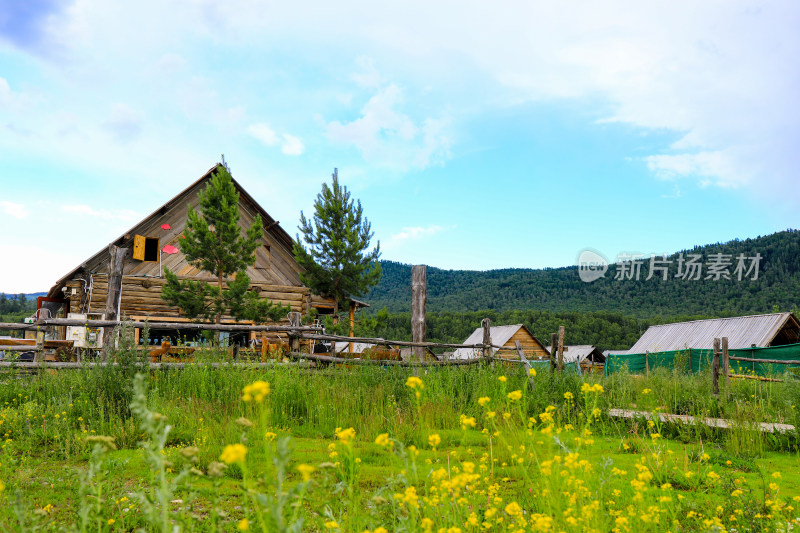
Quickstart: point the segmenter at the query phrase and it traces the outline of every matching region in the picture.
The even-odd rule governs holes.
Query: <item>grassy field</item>
[[[800,426],[796,406],[800,398],[800,384],[737,381],[718,399],[711,394],[709,374],[689,375],[661,370],[645,378],[622,373],[606,377],[540,373],[531,392],[521,367],[434,368],[415,376],[408,369],[373,367],[306,369],[291,366],[210,368],[199,363],[181,370],[160,370],[137,377],[132,352],[119,351],[120,368],[7,374],[0,378],[0,489],[0,526],[5,531],[395,531],[452,533],[474,531],[781,531],[800,524],[800,458],[797,434],[769,435],[749,429],[759,421],[779,421]],[[610,407],[721,417],[734,421],[732,430],[613,419],[605,414]]]

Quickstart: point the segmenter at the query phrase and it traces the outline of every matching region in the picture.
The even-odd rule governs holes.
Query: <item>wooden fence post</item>
[[[531,375],[530,371],[532,367],[525,356],[523,349],[519,340],[515,340],[515,346],[516,348],[521,361],[522,361],[527,375],[529,384],[531,391],[535,390],[535,384],[533,375]]]
[[[412,265],[412,314],[411,321],[413,342],[426,342],[426,310],[427,300],[426,277],[426,265]],[[411,351],[413,361],[424,361],[425,347],[413,347]]]
[[[493,354],[493,351],[491,347],[491,333],[490,329],[491,325],[491,322],[489,318],[485,318],[481,320],[481,324],[483,331],[483,337],[482,342],[483,346],[482,353],[483,358],[487,359],[487,360],[491,358]]]
[[[645,354],[645,364],[646,376],[650,377],[649,376],[649,351],[646,351]]]
[[[557,348],[557,340],[558,336],[556,332],[551,334],[550,359],[551,372],[554,372],[556,368]]]
[[[33,361],[35,362],[44,361],[44,343],[45,331],[37,326],[36,338],[36,342]]]
[[[719,381],[720,359],[720,339],[715,337],[713,344],[712,374],[712,378],[713,394],[718,395],[719,393]]]
[[[108,248],[109,254],[107,295],[104,314],[106,320],[119,321],[118,313],[121,303],[122,283],[124,262],[125,258],[129,251],[129,248],[121,248],[111,243]],[[109,353],[114,350],[115,331],[116,327],[104,327],[103,334],[102,360],[105,361]]]
[[[290,341],[290,352],[298,353],[300,349],[300,335],[297,331],[292,331],[288,333]],[[300,312],[290,312],[288,315],[289,325],[293,327],[300,327]]]
[[[559,326],[558,337],[558,368],[559,372],[563,373],[564,369],[563,357],[564,347],[564,342],[565,326]]]
[[[728,338],[724,336],[721,340],[722,358],[722,370],[724,381],[724,385],[727,397],[729,393],[730,380],[729,363]]]

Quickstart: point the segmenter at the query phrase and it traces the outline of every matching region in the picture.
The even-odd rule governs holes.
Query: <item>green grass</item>
[[[798,432],[773,436],[748,429],[752,422],[777,421],[798,425],[799,383],[734,382],[728,395],[712,396],[710,375],[654,371],[647,378],[620,373],[608,377],[538,374],[532,392],[520,367],[432,368],[419,375],[425,386],[418,399],[406,382],[411,372],[402,368],[360,367],[313,370],[288,366],[212,368],[199,364],[183,369],[162,369],[145,376],[148,424],[132,414],[132,368],[7,374],[0,378],[0,479],[6,487],[0,494],[0,525],[5,530],[126,530],[164,531],[165,520],[186,530],[229,531],[246,516],[254,527],[291,531],[292,524],[304,530],[334,529],[357,532],[383,525],[391,531],[425,531],[425,517],[447,528],[470,530],[471,512],[495,529],[513,522],[522,530],[535,530],[550,520],[563,531],[668,530],[706,531],[717,522],[744,531],[774,526],[799,514],[790,508],[800,496]],[[603,413],[609,406],[733,419],[733,430],[611,419]],[[226,445],[242,442],[249,451],[244,465],[230,464],[221,478],[208,476]],[[243,387],[257,380],[269,381],[271,392],[263,404],[241,401]],[[447,486],[473,462],[481,479],[456,488]],[[101,453],[87,436],[110,435],[119,449]],[[336,429],[353,427],[356,441],[335,443]],[[312,480],[305,484],[296,468],[301,463],[316,467]],[[395,443],[391,451],[373,442],[383,432]],[[569,470],[559,463],[578,456],[586,464]],[[199,449],[195,463],[180,455],[188,445]],[[603,393],[581,392],[585,384],[602,384]],[[442,440],[434,452],[427,437],[435,432]],[[517,502],[525,512],[517,516],[505,507]],[[475,427],[462,427],[462,416],[476,418]],[[514,390],[524,391],[519,402],[506,398]],[[281,517],[285,522],[280,528],[264,517]],[[255,425],[249,429],[236,422],[244,416]],[[435,478],[440,467],[447,471],[447,482]],[[636,484],[642,467],[647,470],[641,487]],[[276,441],[263,439],[267,431],[278,434]],[[150,474],[164,468],[165,478]],[[150,453],[137,445],[147,440]],[[492,398],[484,407],[478,398]],[[163,501],[170,513],[161,515]]]

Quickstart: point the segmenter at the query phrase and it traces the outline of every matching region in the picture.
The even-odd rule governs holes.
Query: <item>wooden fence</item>
[[[800,360],[757,359],[753,358],[730,356],[728,346],[728,337],[714,338],[712,365],[712,385],[714,394],[719,396],[719,379],[721,374],[725,381],[725,386],[726,394],[729,389],[730,378],[751,379],[776,382],[781,382],[784,380],[759,376],[753,376],[730,373],[730,361],[773,364],[783,364],[800,365]]]
[[[192,322],[152,322],[101,320],[45,319],[30,324],[10,323],[0,323],[0,329],[31,331],[37,331],[36,345],[0,346],[0,351],[34,352],[34,361],[26,363],[2,361],[0,367],[16,367],[81,368],[84,363],[50,362],[43,361],[42,354],[49,349],[44,337],[44,328],[68,326],[118,328],[124,325],[135,328],[153,327],[175,329],[224,331],[284,332],[289,338],[289,358],[298,361],[313,361],[325,364],[371,365],[414,367],[459,366],[480,364],[491,361],[499,361],[531,367],[518,344],[516,351],[520,359],[506,359],[492,355],[492,348],[505,351],[510,348],[492,344],[489,319],[481,320],[484,331],[483,343],[465,344],[405,341],[366,337],[352,337],[324,334],[320,326],[301,326],[299,313],[290,313],[288,325],[215,324]],[[403,346],[415,348],[441,348],[446,349],[469,348],[482,355],[473,358],[432,361],[375,360],[338,357],[326,354],[305,353],[300,351],[300,340],[341,341],[372,344],[378,346]],[[183,365],[179,363],[150,363],[151,369],[169,365]],[[88,363],[94,365],[113,364],[105,361],[97,363]],[[551,366],[555,367],[555,361],[551,353]],[[251,365],[258,363],[237,363]]]

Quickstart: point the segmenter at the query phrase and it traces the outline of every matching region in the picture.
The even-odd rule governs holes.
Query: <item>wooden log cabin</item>
[[[210,178],[221,165],[217,164],[203,176],[110,244],[129,249],[122,267],[122,285],[118,316],[133,320],[150,320],[154,332],[158,332],[158,322],[187,322],[178,309],[170,306],[161,298],[162,287],[166,282],[163,276],[164,268],[168,268],[182,279],[188,278],[216,283],[216,279],[208,272],[201,271],[190,264],[181,252],[178,241],[184,229],[189,205],[198,208],[198,193],[205,188]],[[333,313],[334,301],[312,293],[300,281],[301,268],[293,258],[293,238],[233,179],[239,198],[240,224],[244,227],[252,224],[256,215],[260,213],[264,228],[263,244],[257,248],[255,263],[246,269],[251,281],[251,289],[274,302],[285,305],[305,316],[314,308],[321,314]],[[99,318],[105,309],[108,287],[110,253],[108,245],[57,281],[48,294],[48,298],[63,298],[67,313],[86,315],[90,318]],[[234,318],[225,316],[222,323],[235,323]],[[161,342],[159,335],[151,335],[152,342]],[[255,340],[255,334],[249,334],[250,340]]]
[[[525,325],[521,324],[490,327],[491,343],[496,346],[502,346],[502,349],[492,348],[492,354],[498,357],[518,360],[519,356],[516,349],[516,341],[519,341],[527,359],[532,360],[549,358],[549,352],[546,348]],[[482,351],[470,348],[459,348],[454,351],[452,358],[457,359],[467,359],[481,356]],[[479,327],[462,343],[471,345],[483,343],[483,329]]]

